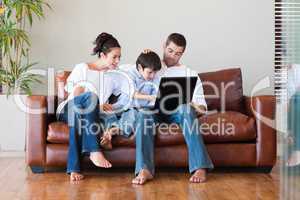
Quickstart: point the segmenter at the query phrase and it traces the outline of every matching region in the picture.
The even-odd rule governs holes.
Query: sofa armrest
[[[257,153],[257,166],[267,167],[275,165],[277,153],[276,152],[277,147],[275,117],[276,103],[275,96],[269,95],[265,95],[261,96],[245,97],[245,101],[246,111],[248,115],[253,117],[256,121],[257,131],[257,145],[256,149]]]
[[[27,107],[26,120],[26,162],[29,166],[40,167],[44,167],[46,160],[46,148],[47,126],[47,96],[39,96],[31,96],[27,97],[26,102]]]

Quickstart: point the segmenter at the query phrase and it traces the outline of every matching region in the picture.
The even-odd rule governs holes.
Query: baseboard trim
[[[0,158],[3,157],[1,158],[6,157],[10,157],[14,158],[17,157],[24,158],[25,156],[25,152],[23,151],[0,151]]]

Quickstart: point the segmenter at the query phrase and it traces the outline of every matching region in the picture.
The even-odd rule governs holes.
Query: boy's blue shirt
[[[128,65],[124,66],[120,66],[119,70],[126,73],[131,80],[133,85],[134,90],[143,94],[150,95],[156,95],[159,82],[159,78],[157,77],[150,81],[145,80],[141,74],[137,71],[136,65]],[[152,105],[154,103],[146,100],[141,100],[133,99],[130,95],[131,91],[127,93],[121,93],[118,99],[118,100],[114,106],[115,108],[119,108],[127,109],[135,107],[135,108],[148,107]]]

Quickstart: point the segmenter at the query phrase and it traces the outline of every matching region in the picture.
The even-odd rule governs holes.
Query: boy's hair
[[[186,41],[185,37],[181,34],[177,33],[173,33],[169,35],[166,41],[166,45],[167,47],[170,43],[171,42],[172,42],[178,46],[183,47],[185,51],[186,45]]]
[[[138,65],[141,65],[142,69],[149,68],[155,71],[159,71],[161,68],[161,62],[160,58],[156,53],[151,51],[152,52],[145,53],[141,53],[137,59],[136,64],[137,69],[138,69]]]

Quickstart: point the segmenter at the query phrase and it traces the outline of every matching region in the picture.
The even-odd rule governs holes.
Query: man
[[[189,170],[192,175],[189,182],[198,183],[206,181],[206,170],[214,167],[205,147],[201,133],[199,131],[199,126],[197,116],[206,112],[206,104],[203,93],[201,81],[198,77],[195,90],[191,104],[180,105],[174,113],[170,114],[162,114],[154,115],[139,113],[137,125],[138,129],[136,131],[136,166],[135,173],[136,177],[132,181],[133,184],[143,184],[154,177],[154,141],[153,126],[150,126],[155,122],[165,122],[178,124],[182,129],[187,146],[189,155]],[[163,69],[158,74],[171,77],[178,76],[189,76],[193,75],[197,77],[197,73],[179,63],[180,59],[185,51],[186,45],[186,41],[183,35],[177,33],[173,33],[168,37],[166,42],[163,47]]]

